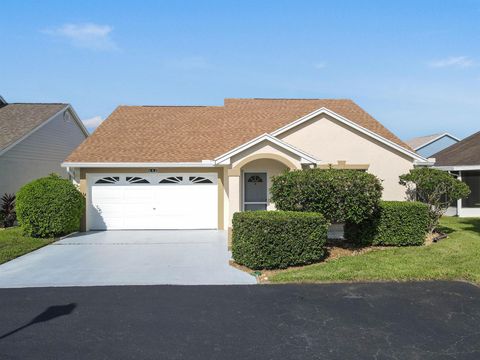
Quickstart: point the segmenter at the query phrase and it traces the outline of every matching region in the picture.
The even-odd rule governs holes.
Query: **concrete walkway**
[[[213,230],[187,230],[167,231],[110,231],[82,233],[67,238],[11,261],[0,266],[0,288],[23,287],[116,285],[149,285],[172,284],[192,285],[223,284],[256,284],[256,278],[229,265],[230,254],[227,249],[226,232]]]

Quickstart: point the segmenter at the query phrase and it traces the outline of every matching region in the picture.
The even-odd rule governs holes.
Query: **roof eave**
[[[200,162],[74,162],[66,161],[61,164],[62,167],[81,168],[123,168],[127,167],[134,168],[157,168],[180,167],[214,167],[215,163],[210,160],[203,160]]]

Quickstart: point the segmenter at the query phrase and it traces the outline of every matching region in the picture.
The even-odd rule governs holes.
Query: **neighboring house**
[[[414,149],[417,153],[426,158],[430,157],[434,154],[460,141],[458,138],[448,133],[441,133],[432,135],[417,137],[406,141],[407,145]]]
[[[64,177],[68,177],[66,169],[61,167],[62,161],[83,141],[88,137],[88,133],[70,105],[64,104],[7,103],[3,101],[0,104],[0,195],[6,193],[16,193],[21,186],[34,179],[49,175],[51,173],[56,173]]]
[[[470,187],[471,193],[466,199],[458,200],[456,208],[449,210],[449,214],[464,217],[469,217],[480,216],[480,131],[451,146],[433,155],[436,160],[434,167],[440,169],[451,172]]]
[[[86,229],[225,229],[230,226],[233,213],[243,210],[273,209],[269,193],[272,177],[285,171],[313,167],[325,168],[356,169],[374,174],[382,180],[384,200],[403,200],[406,196],[404,187],[399,184],[399,176],[427,160],[414,151],[351,100],[293,99],[226,99],[223,106],[120,106],[64,162],[64,167],[80,169],[80,187],[87,197]]]

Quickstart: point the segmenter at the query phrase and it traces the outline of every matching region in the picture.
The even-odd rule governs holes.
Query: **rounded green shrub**
[[[17,217],[20,225],[26,235],[34,237],[51,237],[63,235],[79,230],[81,218],[83,214],[85,206],[85,198],[70,181],[53,174],[47,177],[38,179],[23,186],[17,193],[16,206]]]
[[[428,206],[420,202],[394,201],[382,201],[378,210],[374,213],[372,217],[358,224],[346,223],[344,237],[350,241],[364,245],[391,246],[399,246],[420,245],[424,244],[426,236],[429,230],[430,219]]]
[[[285,268],[289,266],[309,264],[321,260],[325,254],[325,245],[327,238],[328,223],[322,215],[318,213],[271,211],[249,211],[234,213],[233,220],[232,243],[232,256],[235,261],[252,269],[268,269]]]
[[[383,189],[380,180],[372,174],[357,170],[321,169],[310,169],[306,170],[298,170],[287,172],[272,179],[271,195],[277,209],[287,211],[319,212],[324,215],[327,220],[333,223],[343,223],[347,221],[354,223],[358,223],[370,217],[378,208]]]

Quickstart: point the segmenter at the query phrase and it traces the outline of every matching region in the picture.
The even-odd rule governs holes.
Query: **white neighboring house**
[[[461,217],[480,217],[480,131],[433,155],[436,161],[434,167],[451,173],[457,176],[457,178],[467,184],[472,192],[467,198],[458,200],[456,207],[450,207],[447,215],[457,215]]]
[[[67,155],[90,135],[73,109],[69,104],[52,103],[48,104],[38,103],[6,103],[0,96],[0,197],[5,193],[16,193],[22,185],[32,180],[46,176],[52,173],[56,173],[66,178],[72,178],[76,174],[70,174],[60,165]]]
[[[446,148],[455,144],[460,141],[460,139],[446,132],[440,133],[424,136],[413,138],[405,142],[418,153],[424,157],[428,158]]]

